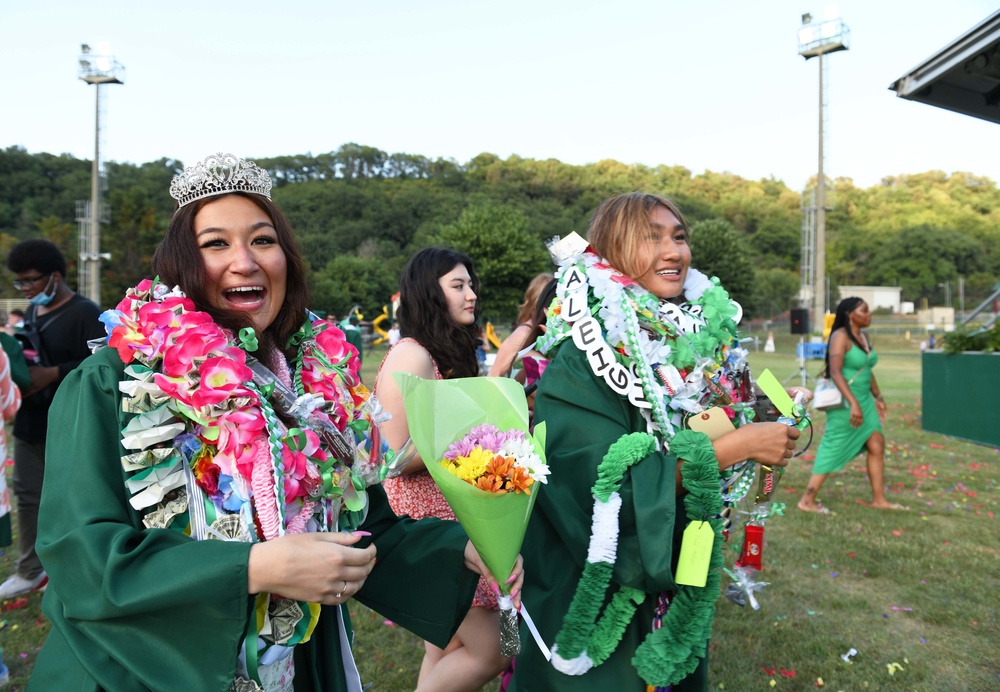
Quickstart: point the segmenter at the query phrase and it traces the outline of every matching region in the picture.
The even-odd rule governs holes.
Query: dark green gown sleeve
[[[546,422],[546,455],[552,474],[539,493],[522,550],[527,578],[523,600],[547,644],[552,647],[582,573],[589,545],[593,507],[591,491],[597,476],[597,468],[611,444],[627,433],[646,432],[646,423],[639,412],[592,373],[584,353],[567,339],[547,368],[535,396],[535,420]],[[630,664],[636,649],[650,629],[658,592],[674,589],[675,550],[685,523],[682,504],[677,501],[676,457],[656,452],[629,468],[620,491],[622,499],[618,553],[606,603],[621,584],[647,592],[647,597],[629,624],[620,645],[604,664],[577,678],[561,674],[546,661],[522,626],[522,644],[511,692],[562,690],[599,691],[645,691],[645,685]]]

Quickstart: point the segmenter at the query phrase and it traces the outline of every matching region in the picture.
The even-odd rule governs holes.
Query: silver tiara
[[[180,207],[202,198],[236,192],[247,192],[261,195],[270,200],[271,181],[267,172],[253,163],[231,154],[219,153],[211,156],[193,166],[185,168],[183,172],[174,176],[170,186],[170,195],[177,200]]]

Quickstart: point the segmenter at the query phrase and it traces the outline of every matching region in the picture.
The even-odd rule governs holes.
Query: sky
[[[80,45],[106,42],[127,71],[124,85],[105,87],[103,160],[138,163],[172,157],[189,165],[220,150],[251,158],[334,151],[347,142],[465,163],[481,152],[584,164],[606,159],[649,165],[681,165],[694,172],[729,172],[749,179],[776,178],[801,191],[818,169],[818,62],[798,56],[797,34],[804,11],[820,17],[827,5],[816,0],[563,1],[341,0],[118,2],[83,3],[60,0],[0,3],[0,55],[7,66],[0,103],[0,146],[93,159],[95,88],[76,78]],[[829,56],[826,173],[868,188],[887,176],[932,170],[972,172],[1000,182],[1000,125],[898,98],[887,86],[997,10],[996,0],[843,0],[835,6],[851,31],[851,49]]]

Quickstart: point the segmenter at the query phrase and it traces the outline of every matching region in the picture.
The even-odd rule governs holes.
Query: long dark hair
[[[209,299],[209,281],[195,236],[194,219],[201,208],[221,197],[215,196],[193,202],[177,210],[172,218],[166,234],[153,255],[152,270],[167,285],[178,285],[200,310],[209,313],[218,324],[237,333],[241,328],[253,326],[247,314],[239,311],[222,309],[212,305]],[[240,192],[228,193],[249,199],[264,211],[273,223],[279,244],[285,255],[287,268],[285,300],[272,324],[259,337],[276,347],[283,350],[287,341],[301,326],[305,319],[309,296],[303,260],[291,226],[281,211],[269,200],[259,195]]]
[[[865,301],[859,297],[854,296],[843,299],[836,308],[835,317],[831,330],[830,336],[828,340],[825,362],[824,374],[829,378],[830,372],[830,345],[834,333],[841,328],[845,328],[849,338],[863,350],[867,350],[865,346],[857,339],[850,328],[850,313]]]
[[[458,325],[451,319],[446,299],[438,280],[461,264],[469,271],[473,292],[479,293],[480,284],[471,259],[464,254],[447,248],[431,247],[419,251],[408,260],[400,278],[400,303],[395,316],[402,336],[413,338],[430,353],[445,379],[477,376],[479,371],[476,349],[479,341],[477,324]],[[477,300],[474,314],[478,321],[480,313],[480,304]]]

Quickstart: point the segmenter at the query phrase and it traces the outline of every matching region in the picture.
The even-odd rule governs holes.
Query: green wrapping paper
[[[512,570],[521,547],[530,515],[542,483],[536,482],[530,486],[531,494],[515,493],[498,494],[486,492],[453,475],[439,464],[450,444],[459,440],[476,426],[489,423],[503,431],[515,429],[523,430],[544,463],[544,422],[535,427],[533,435],[529,435],[527,403],[521,385],[512,379],[479,377],[447,380],[427,380],[405,373],[393,373],[403,397],[411,437],[428,470],[486,565],[505,594],[510,590],[504,583]]]

